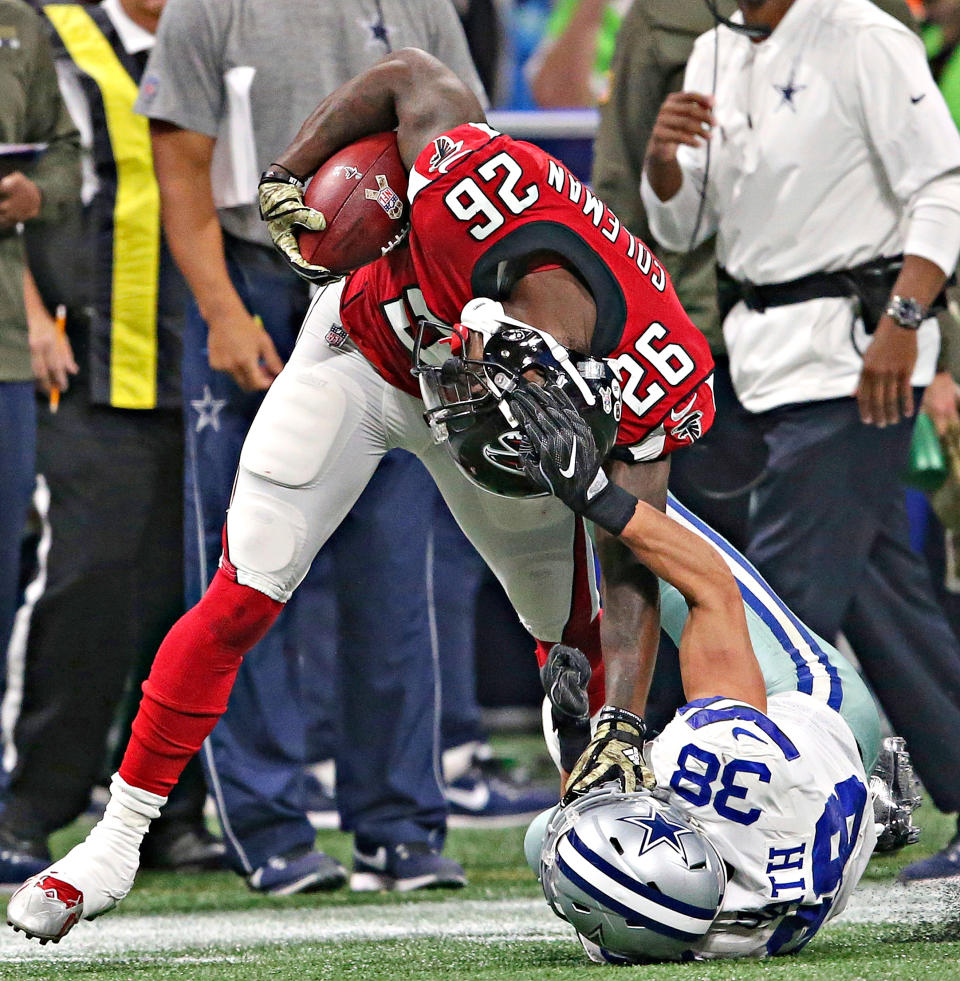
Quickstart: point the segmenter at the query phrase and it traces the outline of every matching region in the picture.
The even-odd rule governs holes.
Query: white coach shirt
[[[929,183],[960,167],[960,137],[928,68],[922,43],[911,31],[866,0],[796,0],[771,35],[759,44],[722,26],[697,39],[686,72],[684,90],[711,94],[716,63],[715,118],[703,214],[697,229],[707,149],[680,146],[677,157],[684,174],[682,189],[668,202],[660,202],[645,177],[641,188],[654,236],[667,248],[684,251],[716,231],[718,260],[734,278],[761,284],[788,281],[813,272],[838,270],[907,250],[952,271],[960,241],[960,210],[941,212],[958,231],[947,235],[912,233],[911,210]],[[745,407],[757,413],[784,404],[853,395],[869,340],[850,300],[832,297],[755,312],[739,302],[725,319],[724,330],[735,388]],[[914,384],[926,385],[934,373],[939,341],[936,323],[931,317],[921,329]]]

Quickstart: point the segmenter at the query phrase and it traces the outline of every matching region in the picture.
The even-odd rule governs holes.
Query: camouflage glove
[[[646,726],[641,718],[626,710],[613,706],[605,706],[601,711],[596,731],[593,738],[571,773],[562,802],[564,806],[607,781],[618,779],[621,791],[629,793],[644,789],[652,789],[655,785],[654,773],[644,765],[642,755]]]
[[[323,283],[338,278],[327,269],[308,263],[301,254],[293,228],[319,232],[327,228],[324,214],[305,205],[303,199],[304,184],[298,178],[268,170],[261,177],[258,188],[259,205],[261,218],[266,221],[272,241],[298,275],[310,281]]]

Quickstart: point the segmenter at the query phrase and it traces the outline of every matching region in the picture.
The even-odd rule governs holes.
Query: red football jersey
[[[401,245],[385,256],[359,269],[347,277],[341,299],[341,322],[346,332],[381,376],[391,384],[407,393],[419,398],[421,393],[417,379],[412,374],[412,355],[418,320],[424,317],[434,322],[439,319],[427,307],[417,282],[410,249]],[[450,355],[450,347],[436,345],[443,335],[433,331],[424,340],[421,357],[428,362],[441,365]],[[328,336],[328,341],[336,346],[337,336]]]
[[[557,252],[575,269],[591,291],[598,312],[590,353],[608,360],[623,388],[623,414],[614,455],[627,461],[653,460],[704,433],[713,421],[712,377],[713,361],[706,340],[685,313],[663,268],[645,244],[623,227],[617,217],[559,162],[537,147],[502,135],[482,124],[464,124],[433,140],[419,155],[410,174],[408,192],[412,204],[410,250],[424,301],[444,323],[456,323],[465,304],[474,297],[507,298],[514,282],[526,271],[525,257],[534,252]]]

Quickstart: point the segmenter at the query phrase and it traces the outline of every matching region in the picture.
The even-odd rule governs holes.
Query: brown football
[[[324,232],[298,232],[298,243],[302,254],[307,261],[339,273],[351,271],[381,256],[397,239],[407,225],[407,172],[400,157],[395,132],[385,132],[366,137],[340,150],[319,168],[307,186],[304,197],[305,203],[325,215],[327,226]]]

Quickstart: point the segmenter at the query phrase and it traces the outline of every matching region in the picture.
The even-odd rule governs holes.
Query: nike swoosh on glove
[[[298,275],[312,282],[324,283],[340,278],[327,269],[307,262],[301,253],[293,230],[298,227],[308,231],[325,231],[326,221],[322,213],[305,205],[303,198],[303,183],[295,178],[284,178],[279,175],[264,172],[258,186],[259,205],[261,218],[266,221],[269,233],[274,244]]]
[[[519,422],[526,443],[520,447],[521,460],[526,476],[559,498],[574,511],[595,522],[613,535],[619,535],[634,513],[638,498],[609,481],[602,469],[602,463],[590,427],[566,394],[554,385],[542,386],[527,384],[508,396],[509,407]]]
[[[652,789],[655,785],[654,773],[643,763],[642,751],[647,727],[640,717],[624,709],[606,705],[601,711],[595,735],[572,771],[561,803],[565,805],[593,789],[611,780],[617,780],[622,791],[628,793],[643,789]]]

